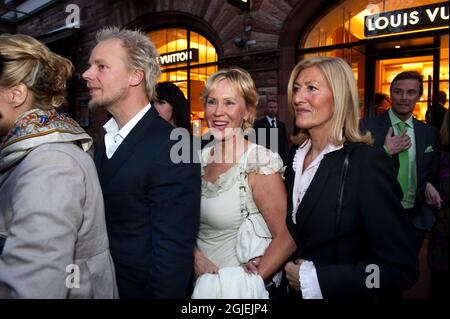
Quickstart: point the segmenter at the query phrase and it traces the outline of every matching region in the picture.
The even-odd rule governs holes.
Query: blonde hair
[[[256,115],[256,108],[259,98],[254,82],[248,72],[239,68],[233,68],[229,69],[220,70],[214,73],[207,79],[202,95],[203,104],[206,106],[206,102],[209,95],[215,88],[220,81],[227,79],[230,83],[233,89],[244,98],[246,109],[249,114],[248,119],[244,121],[241,128],[245,131],[246,130],[253,127]]]
[[[160,67],[158,59],[159,55],[154,45],[146,35],[137,30],[120,29],[116,27],[105,27],[97,32],[96,39],[98,43],[110,39],[117,39],[121,41],[121,44],[127,53],[127,58],[128,66],[132,69],[139,69],[143,71],[145,76],[144,86],[148,97],[151,101],[154,98],[155,86],[161,74]]]
[[[359,130],[359,102],[356,83],[354,76],[350,67],[345,61],[340,58],[326,57],[313,57],[315,58],[306,59],[298,63],[294,68],[290,76],[288,84],[288,104],[292,113],[295,115],[293,100],[293,95],[294,83],[302,70],[312,67],[318,67],[321,71],[329,86],[332,92],[334,101],[334,108],[331,120],[331,129],[329,138],[329,142],[335,145],[342,145],[345,141],[358,142],[362,142],[368,144],[372,144],[373,140],[370,133],[362,135]],[[309,138],[308,132],[304,129],[300,129],[299,132],[291,137],[293,143],[299,145],[303,145]]]
[[[4,69],[0,79],[0,87],[9,88],[22,83],[32,92],[33,102],[33,106],[45,110],[56,108],[66,103],[66,83],[72,74],[72,63],[67,59],[52,52],[43,44],[37,40],[27,35],[15,34],[16,35],[4,34],[0,36],[0,51],[4,58]]]

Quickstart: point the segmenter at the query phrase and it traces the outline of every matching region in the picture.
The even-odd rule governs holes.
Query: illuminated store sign
[[[160,65],[165,66],[180,63],[185,63],[189,61],[192,62],[198,62],[198,49],[188,49],[190,50],[186,50],[168,53],[169,54],[164,54],[159,57]]]
[[[365,28],[364,33],[366,37],[383,35],[409,31],[449,26],[449,2],[443,2],[441,3],[423,6],[402,10],[385,12],[365,17]]]

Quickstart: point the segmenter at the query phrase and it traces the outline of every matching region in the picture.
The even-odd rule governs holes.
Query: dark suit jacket
[[[104,195],[107,227],[110,243],[110,249],[115,265],[120,298],[184,298],[189,279],[193,268],[193,251],[199,224],[200,200],[200,164],[174,164],[170,157],[170,149],[176,142],[169,139],[173,127],[160,117],[153,106],[132,130],[116,151],[111,159],[106,159],[104,142],[96,155],[96,164]]]
[[[276,122],[277,127],[272,129],[269,122],[266,117],[264,117],[255,121],[253,126],[255,130],[257,139],[256,142],[261,145],[279,154],[284,164],[286,164],[288,152],[288,148],[285,124],[277,119]],[[271,143],[270,137],[271,131],[275,133],[278,143],[278,148],[274,147],[276,146]],[[258,135],[258,129],[265,129],[264,136]]]
[[[337,197],[344,158],[344,149],[325,154],[296,214],[296,225],[292,220],[292,196],[295,174],[292,165],[295,149],[291,153],[285,175],[285,180],[288,196],[287,226],[296,243],[298,248],[292,258],[300,258],[314,262],[323,298],[368,298],[376,296],[399,296],[401,290],[412,286],[418,274],[418,260],[412,240],[412,228],[400,203],[401,189],[394,179],[387,163],[387,157],[367,145],[360,144],[354,150],[351,156],[344,190],[341,220],[336,231],[335,227],[336,217]],[[366,280],[372,272],[367,265],[375,265],[379,267],[380,288],[367,289]]]
[[[417,185],[415,201],[415,210],[419,210],[425,203],[425,193],[426,181],[436,185],[436,180],[439,161],[439,141],[437,132],[435,128],[417,120],[413,119],[414,132],[415,136],[416,148]],[[391,124],[388,112],[386,112],[382,115],[377,117],[365,118],[361,121],[361,131],[370,130],[374,139],[374,147],[381,153],[386,155],[383,147],[386,135]],[[391,157],[394,171],[394,177],[398,176],[399,162],[397,154]],[[424,151],[431,146],[433,151],[427,152]]]

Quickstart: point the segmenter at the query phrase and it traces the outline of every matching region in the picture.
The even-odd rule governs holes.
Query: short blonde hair
[[[227,79],[230,83],[234,90],[244,98],[246,109],[248,111],[249,115],[248,119],[243,121],[242,128],[244,131],[253,127],[256,115],[256,107],[259,101],[259,97],[253,80],[248,72],[239,68],[232,68],[230,69],[226,69],[220,70],[214,73],[207,79],[202,95],[203,104],[206,106],[206,102],[209,95],[215,88],[220,81]]]
[[[97,32],[96,39],[98,43],[110,39],[117,39],[121,41],[121,45],[127,53],[128,67],[132,69],[139,69],[143,71],[145,76],[144,87],[150,101],[154,98],[155,86],[161,74],[160,67],[158,59],[159,55],[155,46],[145,34],[137,30],[120,29],[116,27],[105,27]]]
[[[368,144],[372,144],[373,140],[370,133],[362,135],[359,130],[359,102],[356,82],[350,66],[345,61],[340,58],[326,57],[313,57],[315,58],[306,59],[298,63],[294,68],[290,76],[288,84],[288,103],[290,111],[295,115],[293,100],[293,95],[294,83],[302,70],[312,67],[318,67],[324,76],[332,92],[334,101],[334,108],[331,123],[331,129],[329,142],[335,145],[342,145],[345,141],[358,142],[362,142]],[[293,144],[302,145],[309,139],[308,131],[300,128],[299,132],[291,137]]]
[[[0,79],[0,86],[4,88],[9,88],[22,83],[32,92],[33,102],[33,107],[37,107],[44,110],[54,109],[66,103],[66,83],[72,74],[72,64],[69,60],[54,53],[47,48],[44,44],[33,38],[27,35],[15,34],[16,35],[4,34],[0,36],[0,51],[4,58],[4,69]]]

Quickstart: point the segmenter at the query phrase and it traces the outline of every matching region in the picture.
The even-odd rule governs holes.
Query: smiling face
[[[333,114],[334,103],[332,92],[322,72],[318,67],[314,66],[302,69],[294,82],[292,96],[292,101],[295,114],[295,123],[297,127],[307,130],[328,128],[330,122]]]
[[[216,140],[223,141],[231,138],[239,132],[242,126],[243,121],[247,119],[249,115],[245,102],[244,97],[235,90],[227,79],[223,79],[216,83],[216,84],[206,99],[205,112],[205,116],[209,127]]]
[[[403,121],[406,121],[411,115],[413,111],[416,104],[420,98],[419,89],[420,84],[417,80],[413,79],[402,79],[394,82],[391,87],[391,106],[393,111],[397,116],[397,117]]]
[[[127,52],[121,45],[120,39],[108,39],[97,44],[91,54],[89,61],[90,67],[82,75],[87,82],[91,98],[89,105],[91,108],[100,107],[107,109],[111,106],[125,99],[127,95],[130,84],[132,71],[126,66],[127,56]]]

